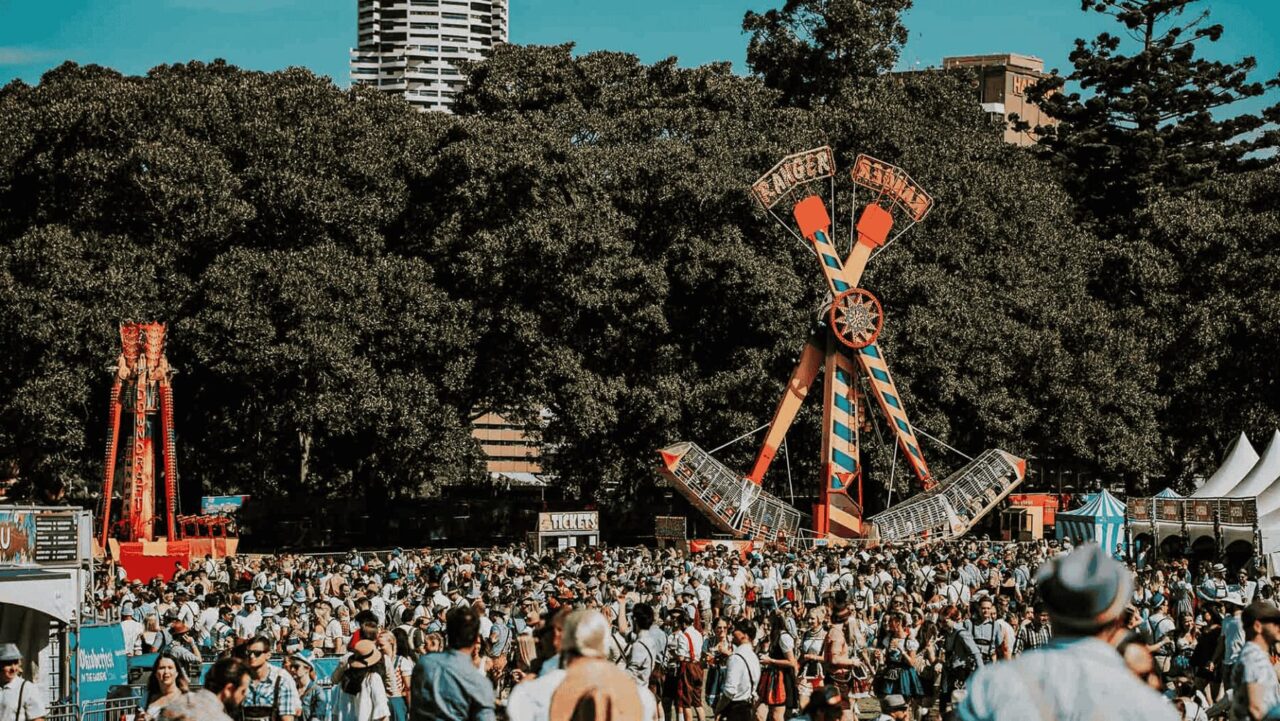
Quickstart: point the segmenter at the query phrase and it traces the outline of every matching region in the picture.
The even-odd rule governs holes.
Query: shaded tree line
[[[736,76],[726,63],[683,69],[672,59],[648,65],[623,52],[574,55],[571,46],[500,46],[485,63],[470,65],[456,115],[416,114],[402,100],[357,87],[344,91],[302,69],[250,73],[219,62],[163,66],[137,78],[94,66],[63,65],[32,87],[16,81],[0,91],[0,339],[0,452],[30,485],[61,479],[94,491],[101,472],[109,375],[118,320],[155,318],[171,322],[169,358],[182,372],[176,381],[181,474],[186,488],[284,498],[300,493],[378,501],[425,493],[484,474],[468,420],[493,409],[532,424],[546,408],[546,467],[570,493],[625,510],[652,497],[656,448],[684,438],[715,446],[766,420],[824,299],[813,255],[754,208],[745,187],[784,154],[829,143],[844,168],[862,151],[905,167],[937,200],[938,210],[872,262],[864,281],[889,311],[883,342],[915,423],[963,450],[1000,446],[1018,454],[1086,459],[1112,478],[1166,478],[1196,468],[1218,447],[1205,429],[1274,422],[1275,393],[1250,384],[1274,334],[1274,276],[1258,228],[1275,235],[1274,172],[1244,165],[1156,201],[1124,250],[1090,218],[1070,170],[1000,141],[1001,129],[979,110],[965,72],[889,74],[902,41],[901,0],[859,4],[875,11],[854,12],[837,0],[791,0],[779,11],[746,17],[752,75]],[[809,407],[789,437],[793,472],[806,492],[817,474],[819,408]],[[1131,270],[1160,302],[1118,303],[1116,261],[1146,253]],[[888,444],[868,443],[871,482],[888,476]],[[740,443],[722,454],[729,465],[745,469],[753,449]],[[1224,378],[1236,378],[1229,404],[1215,397]],[[785,496],[786,477],[776,468],[767,483]],[[934,446],[939,473],[957,464]],[[1223,343],[1250,345],[1247,353],[1221,353]],[[1193,313],[1178,304],[1187,291],[1198,299]],[[1229,300],[1213,290],[1223,283],[1239,289]],[[1174,345],[1186,373],[1169,370]]]

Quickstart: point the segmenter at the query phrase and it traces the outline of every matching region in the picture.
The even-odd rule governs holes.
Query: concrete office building
[[[493,46],[508,40],[508,0],[358,0],[358,41],[350,56],[352,82],[399,94],[421,111],[450,111],[456,94],[463,88],[464,81],[453,62],[460,59],[480,60]]]
[[[544,485],[545,481],[541,477],[541,446],[538,439],[530,436],[523,425],[511,422],[497,413],[487,412],[472,420],[472,435],[479,443],[486,458],[486,469],[494,481],[516,482],[522,485]],[[549,414],[543,413],[543,421],[549,420]]]
[[[1033,130],[1037,125],[1053,125],[1055,121],[1043,114],[1039,107],[1030,102],[1026,96],[1026,89],[1045,75],[1041,58],[1009,53],[1003,54],[947,57],[943,59],[943,69],[970,68],[977,74],[979,100],[984,110],[993,115],[1000,115],[1006,122],[1011,114],[1017,114],[1021,120],[1028,122]],[[1033,145],[1036,141],[1036,135],[1030,130],[1023,132],[1014,130],[1011,123],[1004,133],[1004,141],[1022,146]]]

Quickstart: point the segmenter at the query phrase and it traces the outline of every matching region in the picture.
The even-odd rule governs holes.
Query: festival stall
[[[1055,529],[1057,539],[1071,538],[1076,543],[1086,541],[1095,541],[1109,552],[1127,552],[1128,544],[1125,532],[1125,506],[1105,489],[1074,511],[1057,513]]]
[[[88,511],[66,507],[0,506],[0,639],[15,643],[23,655],[23,675],[47,692],[48,702],[79,702],[83,686],[92,690],[124,679],[123,639],[118,627],[92,625],[93,618],[81,607],[88,589],[92,588],[92,522]]]
[[[593,546],[599,544],[599,514],[595,511],[578,511],[576,512],[560,512],[540,513],[538,517],[538,529],[529,536],[536,551],[540,553],[545,549]]]

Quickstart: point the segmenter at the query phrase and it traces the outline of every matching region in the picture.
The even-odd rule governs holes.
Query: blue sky
[[[101,64],[136,75],[158,64],[222,58],[245,68],[271,70],[299,64],[347,86],[347,52],[354,41],[356,0],[0,0],[0,85],[16,77],[34,84],[43,72],[65,60]],[[575,42],[581,51],[604,49],[632,52],[648,63],[674,55],[687,67],[717,60],[733,61],[735,69],[744,73],[746,38],[739,29],[744,10],[781,6],[783,0],[511,0],[511,41],[521,43]],[[1116,28],[1100,15],[1081,13],[1079,0],[917,0],[906,19],[911,35],[900,62],[903,67],[936,65],[944,55],[1015,52],[1043,57],[1047,68],[1065,68],[1073,40]],[[1259,60],[1259,79],[1280,73],[1280,43],[1271,31],[1280,26],[1280,3],[1275,0],[1208,0],[1213,20],[1227,26],[1223,40],[1211,47],[1212,56],[1230,60],[1250,53]]]

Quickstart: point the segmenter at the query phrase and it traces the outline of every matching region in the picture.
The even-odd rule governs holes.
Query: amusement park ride
[[[221,516],[179,515],[173,413],[172,370],[165,355],[166,326],[161,323],[124,323],[120,325],[121,351],[116,364],[110,402],[110,420],[102,496],[100,546],[125,568],[130,578],[150,579],[158,575],[168,579],[174,574],[175,562],[189,568],[192,559],[203,559],[206,554],[218,557],[234,554],[237,546],[230,519]],[[156,535],[157,439],[163,462],[165,535]],[[116,466],[119,455],[125,470],[120,519],[113,524],[111,511]],[[118,454],[122,415],[128,418],[129,433],[123,454]]]
[[[889,369],[886,353],[877,340],[885,319],[880,300],[860,286],[864,269],[874,253],[902,235],[931,211],[934,200],[899,167],[859,154],[850,175],[855,187],[868,189],[876,196],[863,208],[849,254],[842,260],[835,246],[827,203],[811,189],[827,184],[834,196],[835,161],[829,146],[787,156],[753,185],[750,191],[762,208],[790,233],[807,244],[817,256],[832,299],[824,307],[825,323],[807,342],[775,412],[751,470],[744,479],[692,442],[681,442],[661,450],[660,473],[722,531],[740,539],[784,543],[799,536],[802,513],[762,489],[763,478],[809,390],[823,370],[823,410],[822,481],[812,517],[814,538],[827,541],[859,538],[886,541],[960,536],[1023,481],[1026,461],[996,449],[986,451],[940,483],[934,480]],[[895,437],[897,445],[920,485],[921,493],[870,518],[863,519],[859,432],[866,420],[865,396],[873,398]],[[792,201],[793,230],[773,209],[784,200]],[[890,237],[896,217],[906,226]]]

